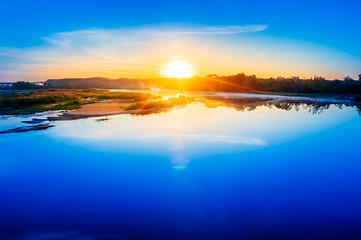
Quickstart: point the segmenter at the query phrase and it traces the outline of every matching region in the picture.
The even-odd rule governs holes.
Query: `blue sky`
[[[341,69],[343,64],[335,63],[327,66],[340,65],[340,71],[327,75],[324,69],[309,74],[317,74],[340,78],[349,70],[349,75],[356,78],[357,68],[361,69],[360,61],[361,57],[360,41],[361,37],[361,22],[360,18],[361,2],[355,0],[311,1],[179,1],[113,1],[109,0],[95,1],[55,0],[51,1],[35,0],[2,0],[0,4],[0,57],[0,77],[5,78],[0,81],[12,80],[27,77],[25,64],[32,62],[27,58],[22,58],[28,54],[29,49],[37,48],[38,56],[45,52],[40,47],[49,45],[46,39],[59,33],[80,31],[91,29],[111,30],[116,29],[135,29],[146,26],[150,29],[156,30],[162,26],[191,26],[206,26],[210,27],[262,25],[268,28],[262,31],[248,35],[266,41],[280,39],[280,44],[289,43],[297,49],[300,43],[305,44],[311,48],[324,49],[323,52],[329,52],[346,66],[353,66]],[[237,42],[237,36],[231,38],[217,39],[217,37],[208,37],[209,41],[228,42]],[[28,77],[33,80],[51,77],[51,74],[39,75],[39,71]],[[11,77],[10,70],[24,72],[22,76]],[[253,68],[244,71],[250,74],[254,72]],[[219,73],[228,73],[223,68]],[[325,62],[329,61],[328,57],[324,56]],[[265,74],[273,75],[266,70]],[[240,66],[240,71],[245,67]],[[37,55],[33,52],[32,57]],[[208,42],[207,38],[202,39]]]

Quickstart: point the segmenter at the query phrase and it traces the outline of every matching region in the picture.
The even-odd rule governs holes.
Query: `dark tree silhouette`
[[[12,86],[13,89],[18,90],[24,90],[35,89],[39,89],[40,87],[35,84],[29,82],[19,81],[15,83]]]
[[[354,81],[350,76],[346,76],[344,79],[344,81]]]

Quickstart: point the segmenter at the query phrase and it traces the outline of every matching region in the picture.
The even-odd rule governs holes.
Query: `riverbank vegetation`
[[[134,101],[143,101],[151,99],[159,99],[160,97],[149,93],[131,92],[113,92],[106,90],[69,90],[47,89],[43,89],[39,90],[34,90],[25,92],[23,91],[17,92],[15,91],[11,94],[0,96],[0,114],[29,114],[37,112],[60,110],[68,110],[75,109],[85,104],[94,103],[102,101],[120,99],[126,99]]]

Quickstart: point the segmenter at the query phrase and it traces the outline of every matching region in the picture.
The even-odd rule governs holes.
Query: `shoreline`
[[[51,117],[50,120],[66,120],[124,114],[137,114],[142,115],[168,111],[177,106],[187,105],[192,102],[202,102],[211,105],[218,105],[211,102],[219,102],[220,105],[227,106],[247,107],[259,104],[264,105],[269,105],[282,103],[295,104],[343,104],[347,106],[361,106],[360,95],[328,94],[311,94],[263,92],[258,91],[248,92],[235,92],[187,91],[182,93],[178,91],[166,89],[158,91],[150,90],[141,91],[137,90],[124,91],[91,89],[82,90],[76,89],[53,89],[47,90],[34,91],[28,94],[20,94],[13,97],[21,103],[25,100],[34,101],[40,98],[38,105],[26,105],[22,106],[18,109],[4,106],[0,109],[0,115],[24,115],[47,111],[62,110],[67,111],[57,117]],[[45,102],[49,97],[56,98],[54,103],[49,104]],[[9,95],[3,96],[1,100],[7,99]]]

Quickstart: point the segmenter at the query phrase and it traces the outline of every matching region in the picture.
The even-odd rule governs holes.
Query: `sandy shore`
[[[77,109],[72,110],[66,113],[67,115],[76,117],[77,116],[100,116],[111,115],[120,114],[126,112],[125,107],[131,103],[133,101],[113,101],[111,102],[104,102],[89,104],[84,105]]]
[[[129,113],[130,111],[129,110],[125,110],[125,107],[132,103],[134,101],[130,100],[118,100],[114,101],[111,101],[95,103],[82,105],[80,108],[68,111],[56,117],[48,117],[48,119],[53,121],[64,120],[69,120],[81,118],[94,117],[114,115],[121,114]]]

